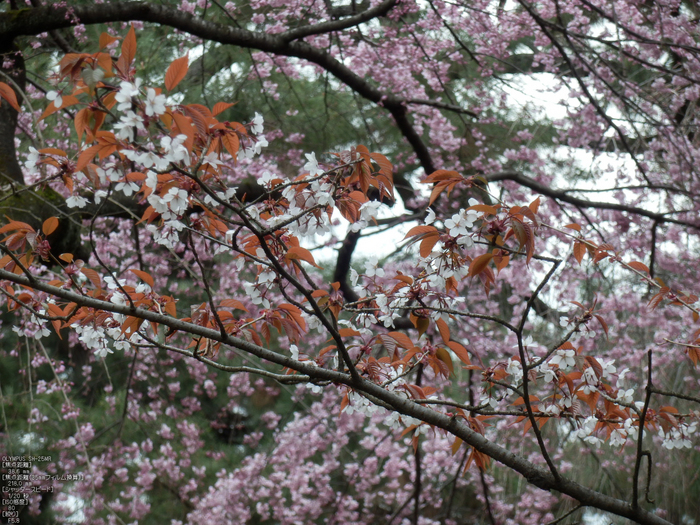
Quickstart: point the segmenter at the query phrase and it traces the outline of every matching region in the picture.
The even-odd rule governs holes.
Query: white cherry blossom
[[[367,262],[365,266],[365,275],[368,277],[382,277],[386,274],[383,268],[378,268],[378,256],[371,256]]]
[[[145,111],[146,115],[151,116],[158,116],[164,114],[166,110],[165,103],[166,97],[163,95],[158,95],[154,88],[148,88],[146,97],[145,106]]]
[[[325,172],[320,167],[314,153],[313,152],[309,154],[305,154],[307,161],[303,168],[306,172],[307,170],[312,178]]]
[[[139,95],[139,90],[141,82],[141,79],[136,79],[134,84],[126,81],[120,82],[120,88],[115,97],[117,103],[117,110],[122,111],[129,110],[132,106],[132,97]]]
[[[70,208],[81,208],[85,207],[87,203],[86,199],[78,195],[72,195],[66,199],[66,205]]]
[[[119,191],[123,192],[125,196],[129,197],[130,196],[139,190],[138,185],[134,182],[128,181],[124,181],[118,183],[115,188],[115,191]]]
[[[624,404],[629,404],[633,403],[634,389],[622,389],[618,390],[616,399],[620,402]]]
[[[550,363],[552,365],[558,365],[560,369],[565,370],[574,366],[575,366],[575,351],[570,349],[565,350],[561,349],[551,358]]]
[[[56,109],[60,109],[61,108],[63,104],[63,100],[61,95],[57,92],[52,90],[47,93],[46,96],[47,99],[53,102],[53,104]]]
[[[134,127],[138,130],[145,130],[142,117],[129,110],[126,114],[122,115],[120,121],[113,125],[118,131],[117,135],[120,139],[132,141],[134,140]]]
[[[554,369],[550,368],[549,363],[543,363],[537,368],[538,372],[543,373],[543,378],[546,383],[554,382],[556,378],[556,373]]]
[[[511,358],[508,363],[506,368],[506,372],[513,377],[515,381],[519,381],[523,376],[522,364],[518,360]]]
[[[253,134],[258,135],[263,132],[263,123],[264,121],[263,116],[256,112],[253,120],[251,124],[251,128],[250,129]]]
[[[188,206],[188,191],[175,187],[169,189],[168,193],[163,198],[164,202],[168,203],[170,210],[176,215],[180,215],[186,211]]]
[[[34,147],[30,146],[29,148],[29,152],[27,156],[27,160],[25,162],[25,167],[30,170],[32,170],[36,167],[36,163],[38,162],[40,157],[40,153]]]

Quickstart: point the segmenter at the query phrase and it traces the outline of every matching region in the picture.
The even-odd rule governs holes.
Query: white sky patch
[[[544,118],[550,121],[568,118],[567,109],[564,102],[575,108],[579,104],[576,100],[569,97],[569,91],[562,87],[554,75],[545,73],[529,76],[515,76],[509,85],[501,84],[502,89],[508,94],[508,103],[513,109],[515,119],[519,115],[534,121],[538,118]],[[627,171],[630,178],[634,180],[635,164],[629,159],[622,159],[618,155],[607,153],[596,154],[581,148],[572,148],[565,146],[559,146],[546,149],[543,153],[553,160],[572,164],[579,170],[593,174],[592,180],[576,181],[576,187],[584,190],[615,189],[616,172],[620,170]],[[392,254],[403,244],[406,233],[414,226],[422,222],[422,218],[418,221],[410,221],[384,231],[380,228],[371,226],[365,229],[355,252],[355,258],[363,258],[375,255],[381,259]],[[548,168],[555,175],[554,188],[571,188],[571,174],[561,170],[552,162]],[[618,202],[615,196],[615,191],[578,194],[579,197],[601,202]],[[323,248],[315,251],[315,257],[329,264],[334,264],[337,254],[334,248]],[[380,218],[396,216],[407,213],[401,202],[397,202],[392,208],[382,207]],[[339,218],[341,225],[333,227],[337,239],[344,239],[349,223],[338,214],[333,218]]]
[[[189,63],[190,65],[204,54],[204,45],[200,44],[190,49],[188,53],[189,57]]]
[[[409,229],[415,225],[415,221],[402,223],[386,230],[387,226],[374,226],[370,220],[370,225],[361,231],[363,235],[358,242],[354,259],[368,257],[374,255],[382,259],[394,253],[401,244]],[[314,256],[317,261],[323,261],[320,266],[327,267],[332,267],[337,257],[337,249],[330,247],[325,247],[314,250]],[[378,219],[395,217],[408,213],[399,198],[392,207],[384,206],[379,208]],[[334,236],[341,240],[346,237],[350,223],[335,210],[332,218],[335,223],[336,219],[340,223],[332,227]],[[314,242],[304,243],[305,247],[311,248],[310,244],[317,246],[324,243],[321,238],[317,237]]]
[[[61,513],[65,512],[69,516],[64,521],[68,523],[85,523],[86,518],[83,510],[85,507],[85,500],[74,496],[70,494],[65,494],[64,499],[53,504]]]
[[[552,120],[563,119],[567,117],[567,104],[574,107],[578,106],[577,102],[569,96],[569,92],[553,74],[547,73],[540,73],[529,76],[525,75],[505,75],[504,78],[508,79],[509,83],[501,83],[501,89],[507,93],[509,105],[517,109],[516,113],[525,113],[534,118],[543,117]]]
[[[610,522],[610,518],[606,515],[590,510],[586,510],[582,517],[583,523],[586,525],[607,525],[612,522]]]

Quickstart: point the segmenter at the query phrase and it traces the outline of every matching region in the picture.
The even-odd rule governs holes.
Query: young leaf
[[[221,113],[227,109],[235,105],[235,103],[217,102],[212,109],[212,116],[215,116]]]
[[[649,274],[649,268],[644,264],[640,262],[636,261],[628,262],[628,266],[640,272],[647,274]]]
[[[129,31],[123,41],[121,49],[121,55],[118,61],[118,67],[124,74],[128,74],[131,65],[135,57],[137,47],[135,31],[132,25]]]
[[[429,234],[424,236],[420,244],[419,251],[421,257],[426,258],[430,255],[435,245],[439,239],[439,234],[435,233],[436,234]]]
[[[105,32],[102,32],[99,38],[99,47],[100,49],[104,49],[112,43],[118,40],[118,38],[111,35]]]
[[[498,211],[498,207],[490,205],[482,204],[476,204],[478,205],[471,206],[466,209],[469,211],[474,211],[488,214],[489,215],[497,215]]]
[[[228,308],[237,309],[244,311],[248,311],[247,309],[242,302],[239,301],[234,299],[223,299],[219,304],[220,306]]]
[[[406,349],[414,348],[414,345],[410,338],[405,334],[398,332],[389,332],[386,336],[390,337],[395,340],[398,345]]]
[[[453,456],[458,452],[461,447],[463,441],[460,437],[455,437],[455,440],[452,446],[452,454]]]
[[[58,226],[59,222],[56,217],[50,217],[43,222],[42,229],[43,233],[47,236],[54,232]]]
[[[220,137],[222,143],[228,152],[232,157],[236,161],[239,148],[239,140],[238,136],[234,133],[226,133]]]
[[[442,319],[438,318],[436,322],[441,337],[446,344],[448,344],[450,340],[450,331],[448,326],[446,322]]]
[[[449,371],[450,376],[454,375],[454,366],[452,360],[448,351],[441,347],[436,350],[436,355],[435,353],[436,358],[443,362],[447,367]]]
[[[99,275],[95,270],[84,267],[80,269],[81,273],[87,277],[96,288],[101,289],[101,279]]]
[[[346,327],[347,328],[343,328],[339,329],[338,333],[343,337],[352,337],[361,335],[361,333],[355,329]]]
[[[140,279],[146,283],[153,289],[154,287],[154,280],[152,276],[146,272],[136,269],[131,269],[128,271],[130,271],[134,274]]]
[[[465,365],[469,366],[471,363],[468,353],[467,349],[461,344],[454,341],[450,341],[445,344],[456,354],[456,355]]]
[[[317,268],[322,269],[319,265],[317,265],[310,251],[302,247],[297,246],[290,248],[285,256],[285,259],[290,260],[302,260],[308,263]]]
[[[469,268],[468,275],[470,277],[476,276],[485,270],[493,257],[492,253],[483,254],[472,261]]]
[[[175,60],[171,63],[166,72],[164,81],[166,89],[170,92],[184,78],[188,70],[189,62],[188,53],[185,56]]]
[[[21,109],[18,103],[16,95],[13,89],[7,84],[3,82],[0,82],[0,99],[6,100],[17,112],[21,112]]]
[[[433,226],[424,225],[420,225],[414,227],[410,229],[408,233],[405,235],[404,240],[410,237],[418,236],[421,237],[428,235],[439,233],[437,229]]]

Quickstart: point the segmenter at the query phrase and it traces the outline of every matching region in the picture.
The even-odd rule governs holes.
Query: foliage
[[[698,253],[697,100],[700,95],[697,5],[677,2],[401,2],[221,3],[75,3],[19,9],[12,1],[0,15],[0,34],[17,47],[4,48],[0,94],[5,125],[15,128],[23,164],[17,162],[14,137],[0,142],[4,186],[0,276],[4,300],[2,390],[3,454],[47,456],[33,465],[35,491],[20,516],[28,522],[315,523],[540,523],[579,520],[585,507],[641,523],[677,523],[697,516],[698,481],[686,465],[697,465],[700,337],[697,289]],[[560,117],[543,116],[535,106],[515,106],[517,88],[532,91],[533,81],[563,108]],[[392,231],[396,251],[355,253],[360,242]],[[679,502],[663,485],[673,475],[688,497]]]

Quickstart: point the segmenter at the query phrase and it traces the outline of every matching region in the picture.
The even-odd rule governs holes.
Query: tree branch
[[[10,41],[19,36],[31,36],[50,31],[82,24],[89,25],[112,22],[144,21],[169,26],[197,37],[220,43],[268,52],[276,55],[300,58],[316,64],[333,75],[364,98],[387,109],[393,117],[400,131],[413,149],[427,175],[435,171],[435,164],[426,145],[407,117],[406,99],[382,91],[326,52],[302,41],[290,41],[290,34],[295,39],[293,31],[284,36],[251,31],[201,19],[179,10],[149,2],[116,2],[90,5],[70,5],[66,7],[56,6],[14,10],[0,14],[0,41]],[[329,25],[321,24],[315,27],[325,33]],[[388,11],[393,4],[387,1],[382,7]],[[303,36],[314,34],[306,31]]]
[[[654,212],[638,207],[615,203],[587,200],[569,195],[568,191],[562,190],[556,190],[532,179],[519,172],[513,171],[503,171],[484,176],[490,182],[509,180],[531,189],[536,192],[556,200],[584,208],[606,209],[611,210],[620,211],[649,218],[659,223],[671,223],[689,227],[700,230],[700,224],[695,224],[691,222],[672,218],[667,215],[672,212],[660,213]]]
[[[397,4],[397,0],[385,0],[384,2],[372,8],[366,10],[356,15],[338,20],[311,25],[302,26],[285,32],[279,35],[284,41],[289,42],[309,36],[318,35],[336,31],[341,31],[359,25],[368,21],[385,15]]]
[[[175,330],[211,339],[233,347],[270,362],[295,370],[312,378],[329,381],[347,386],[377,399],[400,414],[411,416],[459,437],[469,445],[524,476],[528,482],[544,490],[555,490],[576,499],[583,505],[593,507],[631,519],[643,525],[671,525],[668,521],[654,514],[632,506],[627,502],[608,496],[563,477],[556,478],[547,470],[532,463],[526,459],[490,441],[458,419],[422,406],[403,396],[389,391],[365,379],[355,380],[348,374],[322,368],[312,363],[307,364],[228,334],[224,338],[219,331],[203,327],[152,311],[120,305],[86,296],[39,281],[31,283],[27,277],[0,269],[0,279],[35,289],[76,304],[110,312],[133,316],[163,325]]]

